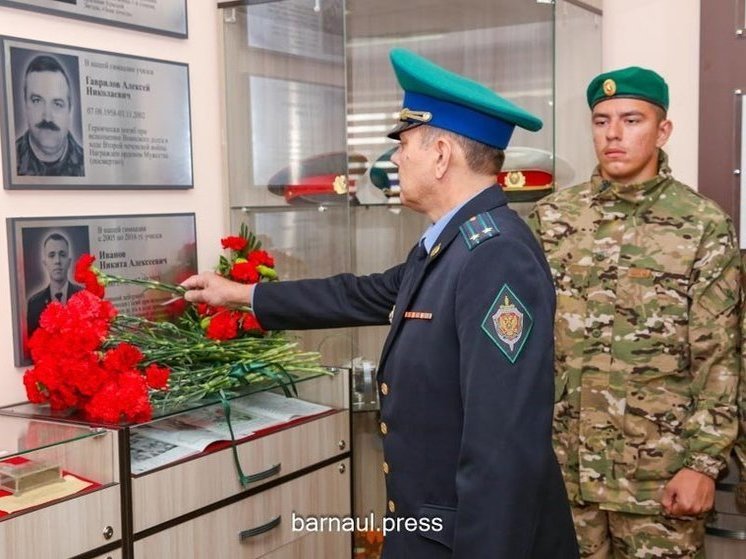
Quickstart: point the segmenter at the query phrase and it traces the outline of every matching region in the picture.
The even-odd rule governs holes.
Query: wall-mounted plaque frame
[[[26,341],[38,326],[40,313],[55,297],[63,301],[83,288],[74,282],[74,265],[81,255],[88,253],[96,257],[95,265],[104,272],[129,278],[147,278],[172,283],[179,283],[197,271],[195,213],[176,214],[123,215],[67,217],[10,218],[6,220],[10,260],[11,302],[13,321],[15,365],[20,367],[30,364]],[[168,293],[149,290],[130,285],[113,285],[106,288],[106,296],[122,313],[158,319],[166,317],[170,307],[160,305],[171,297]]]
[[[735,33],[737,37],[742,38],[746,38],[746,0],[735,0]]]
[[[733,173],[734,177],[738,184],[739,212],[740,216],[746,216],[746,169],[743,168],[746,161],[746,142],[742,136],[746,131],[746,113],[743,106],[745,91],[741,89],[734,89],[734,109],[733,114],[734,118],[733,133],[733,158],[734,164]],[[741,218],[739,221],[739,240],[741,249],[746,249],[746,219]]]
[[[0,100],[2,127],[4,180],[6,189],[180,189],[193,187],[193,170],[188,66],[185,64],[0,36]]]
[[[188,37],[188,30],[186,0],[118,0],[114,1],[92,0],[0,0],[0,6],[6,6],[84,20],[141,31],[183,38]]]

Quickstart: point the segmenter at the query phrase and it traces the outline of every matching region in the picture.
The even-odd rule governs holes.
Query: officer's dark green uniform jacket
[[[316,328],[385,324],[394,305],[391,329],[380,360],[378,381],[381,392],[381,424],[386,464],[388,512],[391,518],[438,519],[443,525],[442,531],[405,530],[387,534],[384,546],[385,559],[482,559],[563,559],[578,556],[564,485],[551,445],[553,390],[553,336],[554,290],[545,257],[528,228],[508,206],[500,188],[493,187],[482,192],[460,209],[439,237],[429,256],[419,261],[416,247],[405,263],[380,274],[361,277],[345,274],[326,279],[259,284],[254,297],[255,313],[265,329]]]

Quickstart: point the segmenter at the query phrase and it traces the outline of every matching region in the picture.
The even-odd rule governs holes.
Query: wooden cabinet
[[[123,536],[116,432],[84,426],[68,425],[29,418],[0,415],[0,464],[5,472],[0,478],[7,479],[15,474],[5,471],[12,467],[44,464],[57,467],[65,478],[41,488],[29,489],[13,496],[4,491],[0,507],[0,559],[37,559],[43,557],[71,557],[121,540]]]
[[[10,518],[0,523],[0,559],[38,559],[44,557],[70,557],[102,546],[113,540],[120,539],[122,535],[119,511],[120,496],[118,487],[111,487],[63,501],[56,504]]]
[[[125,556],[139,559],[181,557],[252,558],[265,556],[311,534],[304,530],[293,530],[293,517],[320,516],[342,517],[351,515],[349,386],[349,371],[339,369],[335,374],[306,380],[298,384],[298,395],[306,401],[332,407],[328,411],[282,425],[258,436],[239,441],[236,445],[197,455],[140,475],[131,475],[129,491],[132,533],[131,541],[125,543]],[[312,538],[303,544],[310,549],[319,546],[342,551],[338,557],[351,556],[350,534],[329,532],[322,538]],[[246,486],[242,486],[237,475],[237,464],[245,475],[255,478]]]
[[[133,479],[132,484],[134,531],[139,532],[235,495],[243,490],[237,479],[231,448],[222,450],[152,474]],[[340,441],[347,447],[349,439],[349,417],[345,411],[332,414],[240,445],[238,453],[245,475],[261,476],[264,472],[265,478],[248,486],[252,489],[279,479],[310,465],[316,464],[340,453]]]
[[[341,554],[327,555],[283,555],[281,549],[291,543],[315,535],[303,530],[305,518],[338,517],[349,515],[350,497],[349,459],[344,459],[221,508],[201,515],[141,540],[135,542],[135,557],[142,558],[181,557],[208,557],[253,559],[266,556],[271,552],[270,557],[347,557],[351,555],[349,533],[329,531],[324,533],[323,542],[309,540],[299,545],[300,549],[322,545],[334,550],[340,550]]]
[[[349,383],[348,370],[337,370],[333,374],[310,378],[298,383],[299,396],[304,400],[331,407],[316,414],[280,423],[234,442],[226,441],[137,475],[132,474],[131,445],[139,430],[158,423],[95,428],[59,418],[37,419],[49,411],[25,404],[0,408],[0,445],[0,451],[10,445],[6,440],[18,441],[19,454],[60,464],[63,468],[97,484],[89,490],[22,512],[0,517],[0,559],[26,559],[74,557],[124,559],[200,557],[351,557],[351,534],[331,529],[321,532],[307,531],[293,518],[318,517],[348,517],[351,513]],[[244,486],[239,482],[238,467],[253,480]],[[224,403],[217,402],[198,409],[221,409]],[[169,416],[183,419],[190,409]],[[329,550],[318,556],[314,550]]]

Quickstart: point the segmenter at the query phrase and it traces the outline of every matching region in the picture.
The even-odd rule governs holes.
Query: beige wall
[[[195,188],[189,191],[47,191],[0,191],[0,218],[17,217],[176,212],[196,212],[199,259],[202,269],[212,267],[219,252],[219,239],[228,229],[226,188],[222,171],[221,93],[218,86],[220,67],[218,25],[219,12],[212,1],[188,0],[189,39],[176,39],[9,8],[0,7],[0,34],[189,63]],[[672,89],[671,115],[676,128],[668,149],[678,178],[696,186],[697,166],[699,0],[602,0],[583,0],[587,4],[603,8],[603,64],[606,69],[635,64],[650,66],[665,75]],[[9,285],[7,265],[0,268],[0,338],[0,404],[24,399],[20,370],[13,367]],[[0,263],[8,262],[5,225],[0,222]]]
[[[699,67],[699,44],[700,0],[603,0],[603,66],[605,70],[633,65],[650,67],[663,75],[669,85],[671,99],[669,115],[674,124],[674,131],[667,147],[675,177],[696,188],[698,172]]]
[[[219,68],[218,11],[213,3],[202,0],[188,0],[189,39],[177,39],[0,6],[0,34],[73,46],[183,62],[189,65],[195,189],[187,191],[16,191],[0,190],[0,286],[0,404],[25,400],[21,375],[24,370],[13,367],[12,325],[8,265],[7,236],[4,222],[7,217],[61,216],[158,213],[171,212],[196,212],[200,268],[211,268],[220,252],[219,239],[227,229],[227,219],[222,171],[220,112],[222,97],[219,87]]]

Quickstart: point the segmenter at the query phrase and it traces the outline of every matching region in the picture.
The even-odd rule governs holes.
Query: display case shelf
[[[122,537],[117,436],[115,431],[95,426],[62,423],[46,418],[15,416],[16,410],[25,409],[24,404],[0,408],[0,478],[7,475],[11,483],[1,482],[5,489],[0,491],[0,559],[21,559],[60,556],[69,557],[116,542]]]

